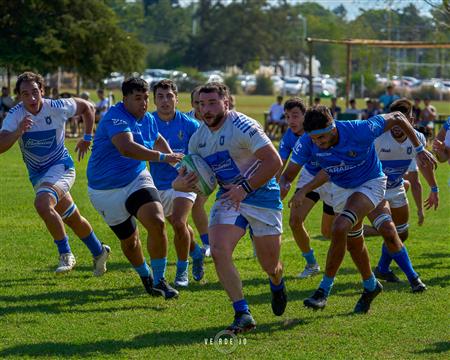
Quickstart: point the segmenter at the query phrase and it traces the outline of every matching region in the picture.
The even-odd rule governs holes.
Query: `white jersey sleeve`
[[[52,100],[50,101],[50,105],[53,110],[54,115],[61,117],[63,121],[67,121],[67,120],[75,115],[77,108],[76,101],[72,98],[66,98],[68,99],[64,99]]]
[[[12,132],[16,131],[19,125],[22,120],[27,114],[27,113],[24,109],[22,103],[19,103],[14,107],[10,109],[8,113],[3,122],[1,130],[4,131]]]
[[[270,140],[263,130],[259,123],[252,119],[242,114],[236,113],[240,115],[232,120],[235,127],[236,127],[241,131],[235,131],[233,135],[237,137],[238,142],[242,148],[245,148],[249,150],[254,154],[256,151],[265,146],[271,144]]]

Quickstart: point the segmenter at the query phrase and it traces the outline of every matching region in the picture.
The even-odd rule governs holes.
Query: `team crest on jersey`
[[[409,156],[412,152],[412,148],[413,147],[409,146],[407,148],[407,153]]]
[[[206,147],[206,142],[203,142],[198,145],[199,148],[203,148]]]
[[[116,126],[121,125],[127,125],[129,124],[125,121],[127,120],[119,119],[112,119],[113,126],[114,125]]]
[[[349,151],[348,151],[347,155],[350,157],[356,157],[357,155],[357,153],[351,150]]]
[[[178,133],[178,137],[180,141],[182,141],[184,137],[184,134],[181,129]]]
[[[48,117],[45,117],[45,121],[47,125],[50,125],[52,122],[52,120],[50,116],[46,116]]]

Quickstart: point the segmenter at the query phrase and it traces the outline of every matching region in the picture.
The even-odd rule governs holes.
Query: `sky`
[[[391,3],[393,9],[397,9],[402,8],[412,3],[421,11],[424,16],[429,16],[431,8],[427,2],[423,0],[414,0],[416,1],[408,0],[288,0],[290,3],[297,4],[308,2],[315,2],[321,4],[324,8],[333,9],[342,4],[347,9],[347,20],[354,20],[360,13],[359,8],[367,9],[387,8],[389,3]],[[191,3],[196,0],[179,0],[181,5],[186,5]],[[434,3],[439,3],[440,0],[430,0]]]

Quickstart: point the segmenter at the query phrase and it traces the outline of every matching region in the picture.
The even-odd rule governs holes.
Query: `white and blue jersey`
[[[161,120],[156,112],[153,113],[157,126],[158,132],[165,138],[173,152],[179,153],[188,154],[188,147],[189,141],[192,135],[200,126],[196,120],[179,111],[176,111],[174,118],[170,121]],[[152,163],[150,165],[150,171],[155,184],[158,190],[167,190],[171,188],[172,181],[178,176],[178,172],[172,165],[165,163]]]
[[[217,196],[217,200],[226,191],[222,186],[230,184],[238,184],[252,176],[262,163],[254,154],[259,149],[272,143],[256,121],[243,114],[231,110],[221,128],[212,132],[205,124],[201,124],[199,128],[191,138],[189,144],[189,153],[200,155],[209,165],[215,174],[220,187]],[[279,186],[274,177],[265,184],[248,195],[242,202],[253,206],[278,210],[282,208]]]
[[[30,116],[33,121],[33,126],[20,137],[19,143],[24,161],[28,170],[30,181],[34,186],[47,171],[51,167],[58,164],[62,164],[67,168],[74,168],[74,163],[64,144],[65,134],[65,122],[76,113],[76,102],[72,99],[63,99],[57,100],[43,99],[42,107],[38,114],[33,115],[26,110],[22,102],[10,109],[3,123],[2,130],[10,132],[16,131],[20,123],[25,116]]]
[[[339,140],[337,144],[327,149],[321,149],[315,145],[309,135],[304,133],[295,146],[292,159],[298,164],[302,166],[315,157],[320,166],[326,171],[330,178],[330,181],[340,187],[349,189],[358,187],[369,180],[384,176],[381,165],[376,153],[374,145],[374,140],[384,132],[385,126],[385,119],[381,116],[376,116],[367,120],[345,121],[335,121],[339,136]]]
[[[285,132],[280,142],[279,149],[279,155],[283,161],[287,160],[293,151],[296,143],[301,136],[294,134],[290,128]],[[313,160],[306,163],[304,167],[308,172],[314,176],[321,170],[320,166],[314,158]],[[291,160],[295,163],[294,159]]]
[[[375,140],[375,146],[376,152],[382,164],[383,173],[387,176],[387,184],[386,188],[389,189],[397,187],[403,184],[403,177],[410,167],[412,161],[416,156],[414,146],[408,138],[404,142],[400,143],[393,138],[391,132],[389,131],[383,134]],[[424,147],[426,144],[426,140],[423,134],[417,131],[416,130],[416,135]]]
[[[135,142],[149,149],[153,148],[155,142],[159,136],[155,120],[148,111],[143,118],[138,120],[125,109],[123,102],[120,102],[111,107],[99,123],[95,135],[93,143],[92,153],[88,163],[87,174],[89,188],[97,190],[107,190],[125,187],[133,181],[146,167],[146,162],[123,156],[112,142],[111,139],[117,134],[129,132],[131,133]]]

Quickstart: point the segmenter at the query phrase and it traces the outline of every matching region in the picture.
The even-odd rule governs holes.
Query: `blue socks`
[[[195,260],[197,260],[203,258],[203,253],[199,245],[197,244],[195,244],[195,249],[188,254]]]
[[[145,260],[144,260],[143,264],[139,266],[134,266],[135,271],[139,274],[140,277],[145,277],[145,278],[150,276],[150,269],[148,265]]]
[[[327,296],[328,296],[330,292],[334,282],[334,277],[329,277],[325,275],[324,275],[320,284],[319,288],[322,288]]]
[[[308,265],[313,265],[317,263],[317,262],[314,255],[314,251],[312,248],[310,251],[306,253],[302,253],[302,255],[305,259]]]
[[[203,245],[209,245],[209,240],[208,233],[200,235],[200,238]]]
[[[101,254],[103,249],[101,243],[98,239],[93,231],[86,237],[81,239],[86,246],[87,246],[93,256],[95,257]]]
[[[188,270],[189,260],[184,261],[180,260],[178,260],[177,263],[176,268],[177,266],[177,274],[180,274],[186,272]]]
[[[285,284],[284,286],[284,279],[281,279],[281,281],[279,285],[277,285],[273,284],[273,283],[269,277],[269,279],[270,287],[272,292],[275,292],[280,290],[284,288]]]
[[[70,253],[71,251],[68,241],[68,237],[66,236],[61,240],[54,240],[54,242],[56,245],[58,249],[59,254],[62,255],[60,254]]]
[[[235,312],[241,312],[239,313],[245,312],[249,313],[249,309],[247,301],[244,299],[241,300],[233,302],[233,307]]]
[[[391,256],[393,259],[398,265],[403,272],[404,272],[407,277],[409,281],[411,281],[417,278],[418,274],[414,270],[407,251],[405,246],[403,246],[401,250],[395,253],[391,253]]]
[[[157,285],[160,281],[161,279],[165,277],[165,273],[167,262],[167,258],[163,258],[159,259],[151,259],[151,266],[154,278],[154,284]]]
[[[372,273],[370,277],[368,279],[364,280],[363,279],[363,284],[364,288],[371,292],[374,291],[377,285],[377,281],[373,273]]]
[[[385,244],[383,243],[382,247],[382,251],[377,267],[379,272],[383,274],[390,272],[390,265],[392,261],[392,258]]]

